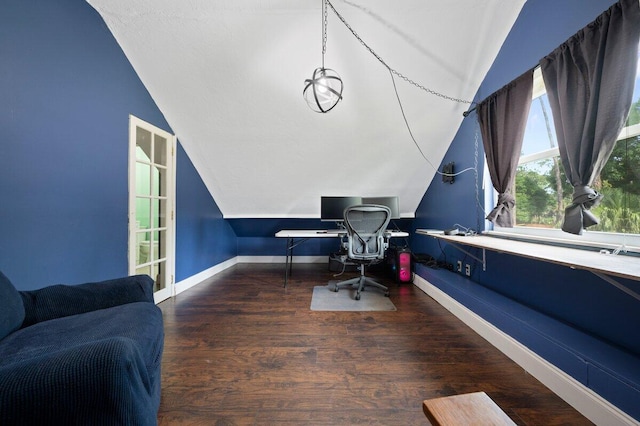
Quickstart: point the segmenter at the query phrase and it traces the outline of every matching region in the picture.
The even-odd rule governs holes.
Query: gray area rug
[[[382,292],[373,288],[361,292],[361,299],[357,301],[354,298],[356,290],[349,288],[343,288],[336,292],[332,291],[337,281],[330,281],[327,286],[314,286],[310,309],[313,311],[396,311],[396,307],[392,302],[389,297],[384,296]]]

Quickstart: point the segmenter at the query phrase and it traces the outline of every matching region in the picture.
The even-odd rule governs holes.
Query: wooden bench
[[[474,393],[464,394],[425,400],[423,403],[423,411],[432,425],[437,426],[453,426],[472,425],[476,426],[489,425],[495,426],[504,425],[516,425],[494,402],[485,392],[476,392]]]

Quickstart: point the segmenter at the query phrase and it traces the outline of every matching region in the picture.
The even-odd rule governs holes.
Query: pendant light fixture
[[[322,66],[314,70],[311,79],[306,79],[303,91],[303,95],[310,108],[316,112],[325,113],[334,108],[342,98],[343,84],[339,75],[332,69],[325,68],[324,57],[326,51],[327,31],[327,4],[328,0],[322,0],[322,24],[323,28],[322,39]]]

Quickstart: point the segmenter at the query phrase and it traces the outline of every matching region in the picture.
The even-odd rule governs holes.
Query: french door
[[[154,279],[154,296],[156,303],[174,295],[175,239],[174,203],[175,199],[175,137],[168,133],[130,114],[129,121],[129,139],[130,143],[129,160],[129,274],[147,274]]]

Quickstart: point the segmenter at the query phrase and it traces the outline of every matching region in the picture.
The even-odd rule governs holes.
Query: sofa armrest
[[[137,275],[93,283],[88,283],[77,285],[55,285],[36,290],[20,292],[25,308],[25,319],[21,327],[26,327],[42,321],[88,312],[134,302],[147,302],[154,303],[153,292],[154,280],[147,275]]]
[[[155,426],[160,399],[159,372],[148,372],[138,349],[130,338],[114,337],[63,349],[8,365],[0,367],[0,425],[28,425],[51,424],[76,425],[143,425]]]

